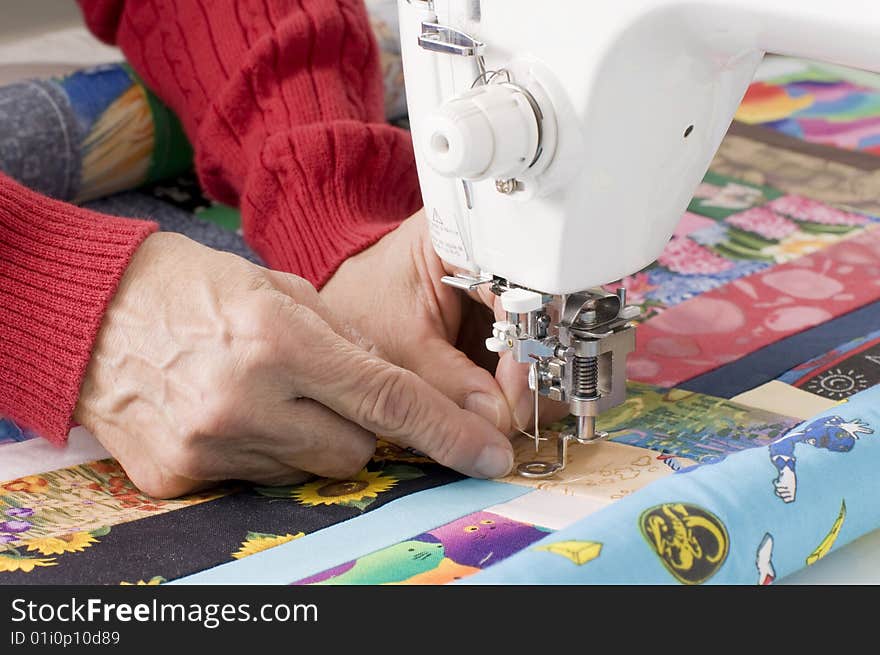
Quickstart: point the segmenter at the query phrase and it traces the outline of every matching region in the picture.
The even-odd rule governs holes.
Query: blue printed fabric
[[[525,550],[462,583],[466,584],[589,584],[676,584],[766,584],[816,562],[833,550],[880,526],[880,475],[880,387],[874,387],[798,426],[771,444],[735,453],[718,463],[694,467],[656,483],[538,542]]]
[[[38,436],[27,430],[22,429],[10,419],[0,417],[0,445],[11,443],[16,443],[28,440]]]

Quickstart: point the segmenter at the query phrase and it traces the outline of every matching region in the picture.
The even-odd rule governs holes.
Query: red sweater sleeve
[[[245,238],[270,266],[301,275],[320,287],[344,260],[375,242],[422,205],[409,133],[384,123],[383,93],[377,48],[362,0],[242,0],[233,2],[202,0],[79,0],[90,28],[103,39],[117,43],[144,80],[179,116],[195,149],[197,170],[203,187],[215,199],[241,207]]]
[[[68,433],[80,386],[104,312],[133,253],[147,235],[157,228],[153,223],[113,217],[85,210],[40,195],[27,189],[0,173],[0,412],[55,442],[62,443]]]

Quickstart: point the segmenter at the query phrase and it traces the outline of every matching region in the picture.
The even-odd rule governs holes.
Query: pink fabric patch
[[[790,219],[784,217],[765,207],[758,207],[727,217],[726,222],[735,227],[758,235],[769,240],[780,241],[798,230],[798,225]]]
[[[656,286],[650,284],[648,274],[641,272],[634,275],[626,277],[620,281],[603,286],[607,291],[614,293],[621,286],[626,287],[628,304],[641,305],[647,301],[647,294],[656,289]]]
[[[789,333],[795,333],[808,328],[830,320],[834,317],[828,310],[819,307],[801,306],[779,308],[772,311],[766,316],[764,324],[774,332]]]
[[[773,270],[763,275],[762,280],[764,284],[798,299],[818,300],[831,298],[844,291],[845,287],[841,282],[834,278],[808,269],[797,269],[795,270]]]
[[[710,227],[715,224],[714,220],[690,212],[686,212],[675,229],[674,236],[679,237],[684,237],[692,233],[705,228]]]
[[[628,376],[635,381],[673,386],[700,375],[782,339],[880,299],[880,286],[865,281],[880,279],[880,229],[868,230],[819,252],[736,281],[670,308],[640,326],[632,366],[628,366]]]
[[[681,335],[701,335],[719,333],[731,333],[742,327],[746,319],[744,312],[735,304],[724,299],[713,297],[711,292],[696,297],[677,306],[683,308],[675,313],[668,309],[648,322],[666,333]]]
[[[658,259],[658,263],[673,272],[684,274],[701,274],[705,275],[717,273],[727,270],[733,266],[733,262],[717,255],[708,249],[685,237],[673,237],[667,245],[665,249]]]
[[[797,220],[829,225],[852,226],[858,226],[865,225],[871,221],[865,216],[836,209],[820,202],[799,196],[787,195],[776,199],[764,206],[768,208]]]

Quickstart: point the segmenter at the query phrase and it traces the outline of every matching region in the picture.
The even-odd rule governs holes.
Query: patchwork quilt
[[[627,401],[599,421],[612,438],[600,444],[571,447],[567,469],[551,479],[472,480],[380,439],[368,467],[348,480],[317,479],[291,487],[269,488],[232,484],[173,501],[160,501],[143,495],[95,440],[78,427],[62,451],[5,419],[0,420],[0,584],[505,584],[537,583],[770,584],[819,561],[830,552],[880,527],[880,476],[880,178],[880,79],[793,61],[780,73],[753,84],[721,149],[665,251],[654,264],[622,281],[632,302],[642,306],[637,349],[629,361]],[[104,195],[88,144],[107,126],[100,113],[123,102],[145,102],[147,120],[177,135],[172,119],[125,68],[103,69],[53,83],[52,92],[83,125],[78,180],[53,182],[74,200]],[[151,155],[160,139],[140,143],[131,176],[112,178],[113,191],[123,188],[231,236],[239,229],[236,211],[204,200],[181,158]],[[385,48],[388,85],[399,84],[392,32],[382,17],[383,3],[374,3],[377,32]],[[87,117],[78,110],[79,85],[102,83],[107,106]],[[533,443],[522,436],[513,442],[519,457],[534,459]],[[388,115],[405,113],[400,92],[391,96]],[[18,164],[1,152],[7,170]]]

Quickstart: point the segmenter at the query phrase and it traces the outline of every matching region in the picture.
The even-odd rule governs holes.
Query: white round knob
[[[512,313],[526,313],[539,310],[543,307],[543,302],[541,294],[521,288],[517,288],[506,291],[500,295],[503,309],[507,312]]]
[[[502,340],[495,337],[490,338],[486,339],[485,344],[488,351],[500,353],[510,349],[506,342]]]
[[[513,328],[513,324],[507,321],[497,321],[493,323],[493,333],[495,337],[502,338],[506,338],[509,331]]]
[[[421,147],[430,166],[443,176],[473,180],[514,178],[526,171],[537,155],[539,144],[539,130],[538,119],[527,95],[513,85],[495,85],[479,87],[447,102],[428,117],[421,133]]]

